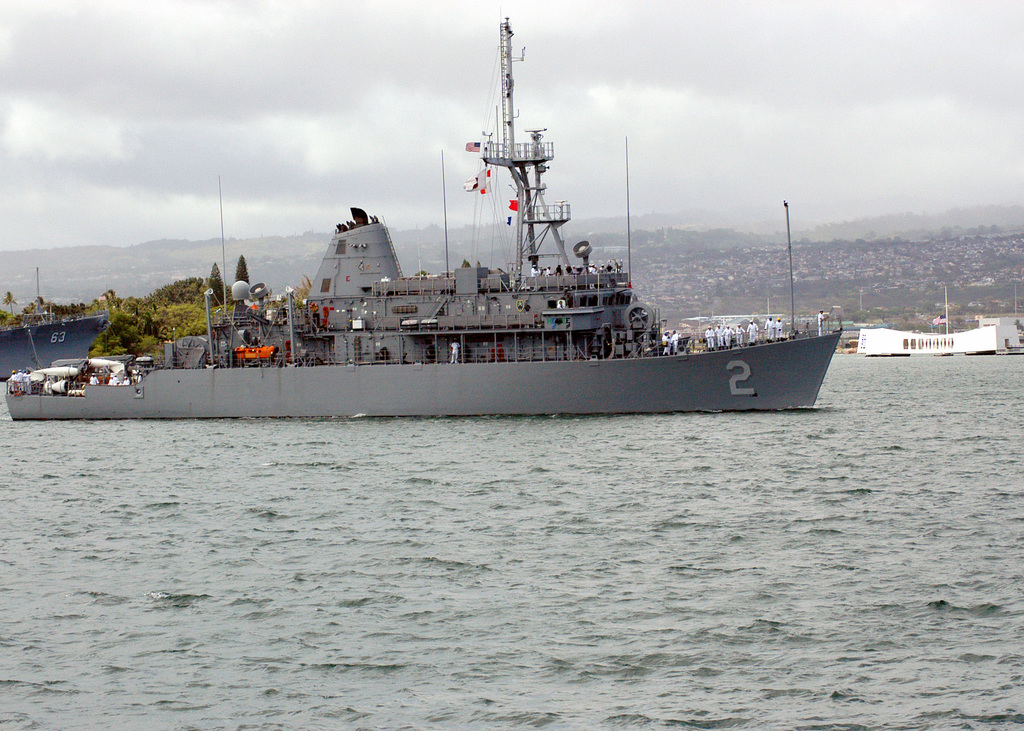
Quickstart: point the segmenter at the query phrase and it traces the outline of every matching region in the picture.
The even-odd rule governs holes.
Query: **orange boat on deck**
[[[270,346],[248,347],[242,347],[234,348],[235,359],[244,360],[271,359],[278,351],[277,346]]]

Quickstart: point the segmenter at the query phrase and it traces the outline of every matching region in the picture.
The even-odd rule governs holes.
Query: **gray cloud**
[[[0,9],[0,214],[4,223],[0,248],[17,249],[88,243],[125,245],[158,238],[208,238],[219,234],[217,175],[224,178],[226,231],[234,237],[330,229],[354,205],[363,205],[399,228],[441,223],[440,152],[445,151],[450,222],[470,221],[478,203],[460,189],[480,162],[462,149],[492,118],[499,3],[186,2],[177,0],[72,3],[7,0]],[[624,213],[623,142],[629,137],[632,210],[669,213],[700,208],[757,220],[778,217],[785,197],[808,223],[901,211],[1019,202],[1024,175],[1020,88],[1024,69],[1024,5],[1008,2],[660,2],[637,4],[618,0],[591,4],[522,2],[510,8],[517,50],[526,46],[526,61],[516,66],[520,128],[545,127],[556,146],[548,198],[571,200],[576,218]]]

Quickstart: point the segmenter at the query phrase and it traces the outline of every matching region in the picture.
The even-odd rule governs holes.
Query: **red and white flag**
[[[464,183],[464,189],[468,192],[478,192],[485,195],[489,186],[491,171],[489,167]]]

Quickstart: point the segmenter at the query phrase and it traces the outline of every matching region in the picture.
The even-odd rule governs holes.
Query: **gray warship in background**
[[[82,419],[583,414],[771,410],[813,406],[841,333],[790,338],[700,353],[686,345],[675,354],[664,354],[658,312],[634,298],[629,273],[619,262],[596,263],[590,244],[580,241],[568,252],[558,229],[571,218],[567,202],[545,203],[542,177],[554,156],[553,145],[534,129],[525,143],[516,141],[513,102],[511,28],[507,20],[501,25],[502,126],[495,138],[480,144],[485,169],[507,169],[517,192],[514,249],[508,270],[468,266],[439,275],[403,276],[386,225],[355,207],[350,222],[338,225],[304,304],[288,288],[286,298],[271,298],[264,284],[234,283],[232,313],[218,322],[208,316],[212,290],[207,292],[208,334],[166,344],[163,366],[118,360],[66,361],[32,374],[30,383],[8,390],[7,403],[12,419]]]
[[[44,312],[22,315],[22,325],[0,328],[0,381],[9,378],[13,371],[29,368],[39,369],[59,359],[85,358],[94,341],[109,325],[108,313],[104,312],[74,317],[60,317]]]

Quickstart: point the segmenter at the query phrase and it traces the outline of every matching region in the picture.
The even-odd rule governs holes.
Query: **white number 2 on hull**
[[[751,373],[749,365],[744,360],[733,360],[728,362],[726,368],[728,372],[736,369],[740,369],[729,378],[730,394],[737,396],[756,396],[756,392],[754,388],[746,387],[740,387],[739,384],[744,382],[749,378]]]

